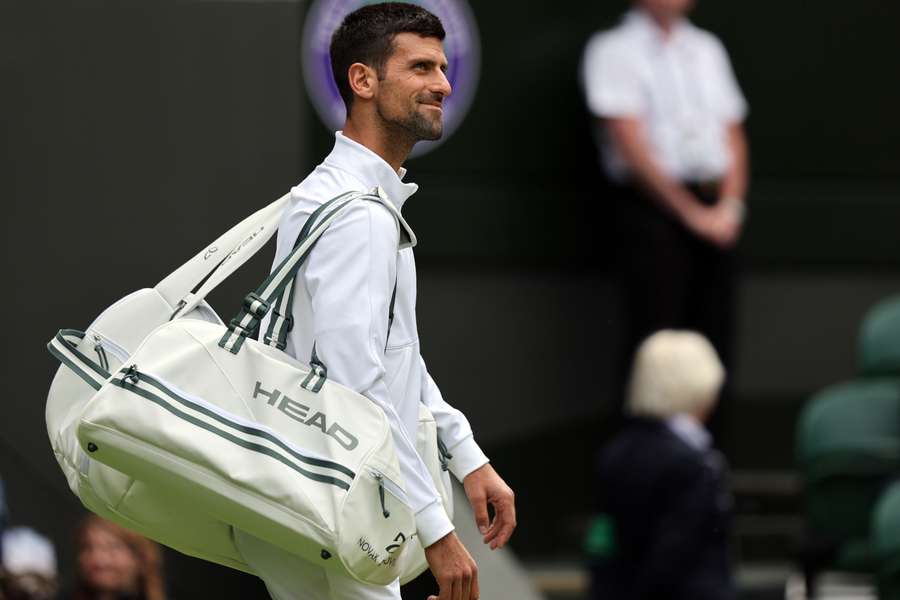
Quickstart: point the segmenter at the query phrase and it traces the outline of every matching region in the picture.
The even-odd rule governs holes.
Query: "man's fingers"
[[[514,526],[510,524],[506,524],[497,534],[490,545],[491,549],[494,550],[501,548],[508,542],[514,530]]]
[[[436,600],[472,600],[478,596],[472,596],[473,583],[477,576],[477,569],[473,564],[470,571],[465,569],[453,576],[448,577],[442,581],[439,581],[440,595]]]
[[[505,545],[511,536],[516,526],[515,504],[512,498],[497,502],[494,506],[496,512],[494,521],[484,537],[484,543],[490,544],[491,549],[495,550]]]
[[[460,582],[460,586],[461,594],[460,593],[461,600],[471,600],[471,587],[472,581],[471,577],[466,577]]]
[[[483,535],[487,533],[491,524],[490,522],[487,505],[487,500],[486,496],[479,494],[473,494],[469,499],[471,505],[475,516],[475,521],[479,531]]]
[[[473,561],[463,569],[452,582],[453,590],[452,598],[455,600],[477,600],[478,596],[477,593],[478,588],[477,579],[477,567]]]
[[[477,589],[478,591],[477,577],[478,569],[473,561],[468,572],[462,582],[462,600],[477,600],[478,598]]]

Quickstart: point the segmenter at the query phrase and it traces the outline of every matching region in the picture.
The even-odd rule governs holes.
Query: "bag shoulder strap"
[[[272,236],[277,230],[282,215],[292,195],[288,193],[244,219],[219,237],[157,284],[155,288],[168,303],[175,308],[172,318],[185,314],[194,308],[218,285],[233,273],[256,253]]]
[[[275,347],[283,351],[286,347],[287,334],[292,330],[294,321],[292,313],[296,284],[287,286],[278,296],[271,309],[271,318],[265,334],[261,337],[261,341],[267,345]],[[310,230],[328,204],[324,203],[307,218],[297,238],[295,247],[305,239]],[[397,280],[395,276],[388,314],[388,328],[386,344],[389,339],[394,317],[394,310],[397,288]],[[401,235],[399,249],[403,247],[410,237],[415,238],[408,226],[404,222],[400,227]],[[317,358],[313,355],[311,362],[317,362]],[[386,199],[383,194],[379,194],[382,200]],[[402,235],[407,229],[410,234]],[[315,344],[312,352],[315,353]]]
[[[260,321],[280,296],[289,296],[290,294],[283,294],[289,284],[292,288],[296,274],[320,238],[328,228],[354,200],[362,199],[384,203],[382,196],[377,193],[349,192],[340,195],[323,204],[320,221],[313,224],[305,236],[298,240],[292,252],[275,267],[267,278],[256,290],[245,297],[241,310],[229,323],[227,330],[218,345],[237,355],[247,337],[252,336],[258,328]],[[282,314],[286,318],[291,308],[286,299],[282,297],[280,303],[285,310]],[[389,206],[390,213],[396,217],[396,210]]]

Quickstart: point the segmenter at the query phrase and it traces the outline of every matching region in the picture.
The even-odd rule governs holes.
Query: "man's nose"
[[[433,85],[432,92],[439,93],[444,97],[449,96],[452,92],[452,87],[444,72],[442,70],[438,70],[437,79]]]

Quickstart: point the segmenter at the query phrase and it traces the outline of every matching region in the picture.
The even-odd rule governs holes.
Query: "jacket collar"
[[[342,131],[337,131],[335,135],[336,140],[332,152],[326,157],[324,164],[345,171],[361,181],[367,190],[376,187],[381,188],[398,211],[402,210],[405,201],[418,190],[418,185],[414,183],[406,183],[402,180],[406,173],[406,169],[402,168],[397,172],[385,161],[373,151],[343,135]]]
[[[694,418],[685,414],[677,414],[667,419],[666,422],[671,431],[687,444],[697,450],[702,451],[708,449],[711,445],[712,440],[710,435],[703,426]]]
[[[686,18],[682,18],[674,23],[670,36],[666,38],[663,31],[650,15],[640,8],[634,8],[627,12],[624,18],[624,23],[639,33],[642,39],[654,42],[660,45],[671,43],[677,44],[688,35],[692,27],[690,21]]]

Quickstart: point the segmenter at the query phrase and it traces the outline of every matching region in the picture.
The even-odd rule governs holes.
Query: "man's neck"
[[[401,136],[391,136],[388,131],[381,128],[375,127],[361,128],[356,126],[352,120],[348,118],[343,129],[344,136],[364,146],[379,156],[392,167],[395,172],[399,172],[402,166],[412,149],[414,143],[404,143]]]
[[[665,11],[654,11],[642,5],[640,9],[657,27],[665,38],[669,38],[674,30],[676,23],[683,17],[679,14],[675,14]]]

